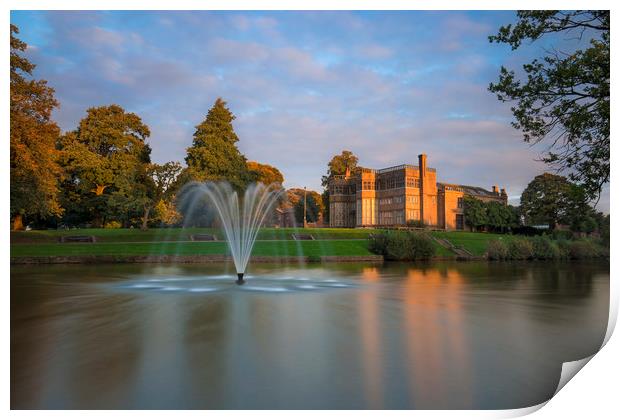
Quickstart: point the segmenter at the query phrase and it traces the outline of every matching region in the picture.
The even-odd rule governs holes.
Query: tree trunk
[[[23,222],[23,218],[21,214],[16,214],[13,220],[13,230],[16,231],[22,230],[24,229]]]
[[[147,230],[148,228],[148,223],[149,215],[151,208],[152,207],[148,206],[146,208],[145,206],[145,211],[143,216],[143,220],[141,228],[141,230]]]

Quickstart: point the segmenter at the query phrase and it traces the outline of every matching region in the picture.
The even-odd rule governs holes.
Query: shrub
[[[524,238],[514,238],[508,242],[508,258],[512,260],[525,260],[533,258],[533,245],[528,239]]]
[[[555,242],[558,248],[559,254],[559,258],[562,259],[569,259],[570,257],[570,250],[571,242],[565,239],[561,239]]]
[[[422,260],[429,259],[435,255],[435,245],[433,239],[428,235],[424,233],[414,232],[388,232],[372,235],[369,240],[369,250],[374,253],[382,255],[388,260]]]
[[[530,241],[533,247],[533,258],[541,260],[545,260],[560,259],[560,250],[558,246],[546,236],[537,236],[530,239]]]
[[[406,221],[406,225],[407,227],[420,228],[424,228],[426,227],[424,222],[421,220],[417,220],[411,219]]]
[[[122,225],[120,222],[116,221],[111,221],[106,223],[105,222],[104,228],[109,229],[118,229],[122,227]]]
[[[596,258],[602,256],[602,255],[598,247],[593,242],[585,240],[580,240],[578,241],[574,241],[570,243],[569,252],[570,258],[575,259],[583,259]]]
[[[373,234],[369,235],[369,251],[375,254],[381,255],[385,255],[387,247],[388,239],[386,233],[382,233],[378,234]]]
[[[570,231],[564,230],[556,230],[558,229],[551,231],[552,238],[556,240],[569,240],[573,239],[574,234]]]
[[[508,255],[508,248],[504,241],[498,240],[492,240],[488,242],[487,251],[487,257],[491,260],[503,260],[507,259]]]

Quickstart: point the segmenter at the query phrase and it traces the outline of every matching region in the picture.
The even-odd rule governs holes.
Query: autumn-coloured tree
[[[225,180],[238,189],[244,189],[251,180],[251,176],[246,165],[246,158],[237,150],[236,142],[239,140],[234,130],[232,123],[235,117],[227,107],[224,100],[218,98],[208,113],[204,121],[197,126],[194,135],[192,146],[187,149],[186,161],[191,178],[198,181],[214,181]]]
[[[284,178],[281,172],[276,168],[270,165],[252,161],[248,161],[247,164],[248,169],[254,182],[260,182],[265,185],[276,184],[282,185],[284,181]]]
[[[145,141],[150,135],[149,129],[136,114],[127,112],[117,105],[88,108],[86,117],[81,120],[77,129],[62,136],[59,141],[60,159],[67,175],[63,187],[64,198],[67,205],[79,212],[83,212],[95,216],[95,224],[101,225],[106,217],[121,218],[127,223],[132,213],[142,213],[145,203],[148,199],[148,183],[147,166],[150,162],[150,147]]]
[[[54,96],[54,90],[48,86],[46,81],[30,79],[35,66],[20,54],[27,49],[27,44],[15,37],[20,32],[15,25],[10,25],[10,210],[14,230],[23,228],[23,218],[34,217],[43,218],[60,215],[62,211],[58,197],[58,184],[61,174],[61,169],[57,162],[56,141],[60,132],[59,128],[51,119],[52,110],[59,105]]]
[[[146,169],[148,190],[144,202],[144,212],[142,226],[142,230],[147,229],[150,213],[153,208],[159,209],[160,214],[165,213],[170,214],[172,205],[170,205],[175,191],[175,184],[177,179],[183,168],[179,162],[169,162],[162,164],[149,164]]]

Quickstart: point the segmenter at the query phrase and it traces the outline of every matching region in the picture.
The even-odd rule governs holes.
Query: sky
[[[587,40],[561,35],[526,44],[514,52],[509,46],[489,43],[488,36],[496,33],[500,26],[517,21],[515,12],[332,11],[328,12],[112,11],[65,12],[53,11],[11,11],[11,22],[19,27],[19,37],[29,45],[26,56],[37,65],[33,76],[49,81],[61,106],[53,115],[63,131],[74,130],[89,107],[116,104],[139,115],[151,129],[152,160],[159,163],[173,160],[183,163],[195,129],[218,97],[222,97],[236,116],[234,127],[240,139],[238,146],[247,159],[276,166],[284,175],[286,188],[305,186],[321,192],[321,178],[331,157],[346,149],[354,152],[363,167],[382,168],[406,163],[417,164],[417,155],[427,153],[429,166],[437,169],[438,181],[478,186],[506,188],[511,202],[517,204],[521,192],[535,176],[549,170],[540,160],[544,147],[524,144],[521,133],[511,126],[510,104],[502,103],[487,89],[490,82],[496,82],[501,65],[516,70],[553,46],[565,50],[587,47]],[[606,187],[597,208],[609,213],[609,191]]]

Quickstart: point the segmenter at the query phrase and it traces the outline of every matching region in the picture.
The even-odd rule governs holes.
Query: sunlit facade
[[[401,226],[410,221],[422,221],[425,225],[450,230],[464,229],[466,225],[463,214],[463,200],[465,196],[471,196],[486,201],[495,201],[507,205],[507,195],[505,189],[494,186],[491,191],[478,187],[441,183],[437,182],[437,170],[426,166],[427,158],[424,153],[418,156],[418,166],[405,164],[382,169],[359,168],[354,174],[348,172],[344,175],[332,177],[328,185],[330,196],[330,227],[358,227]]]

